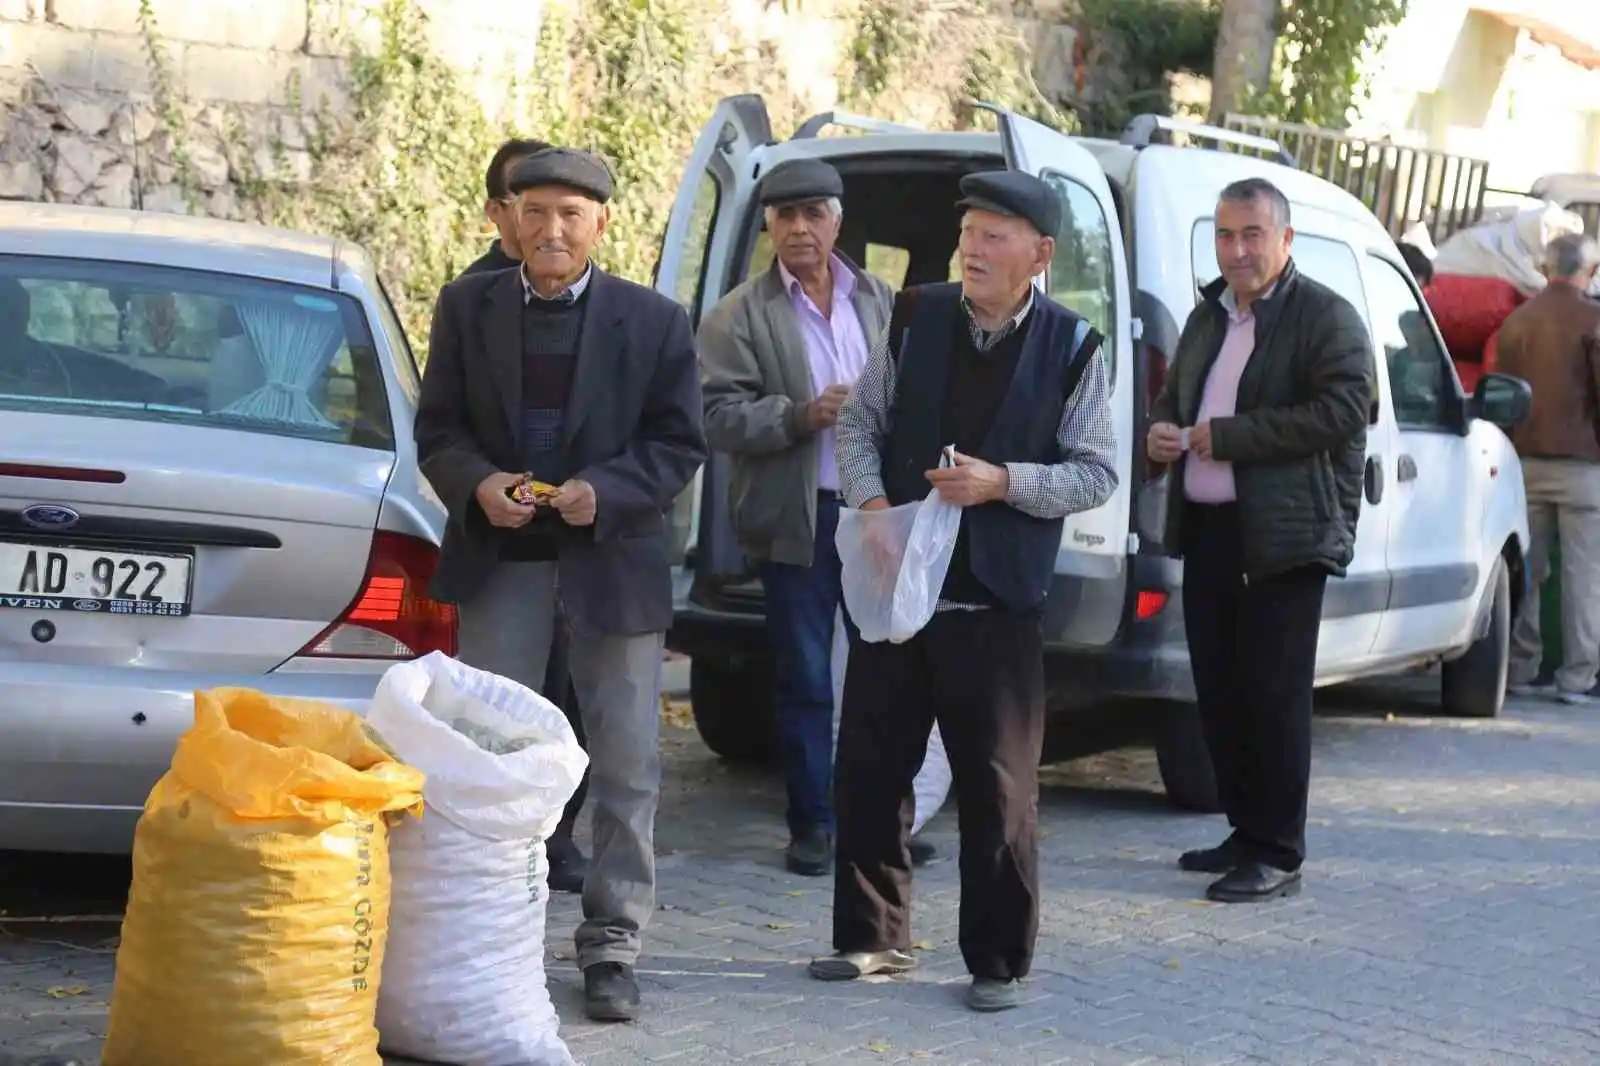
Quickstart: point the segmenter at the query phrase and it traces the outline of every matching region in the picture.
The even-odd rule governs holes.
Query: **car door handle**
[[[1397,481],[1404,482],[1414,480],[1418,475],[1416,463],[1410,455],[1401,455],[1398,460],[1397,467]]]
[[[1379,456],[1369,456],[1366,461],[1364,475],[1364,484],[1365,498],[1370,505],[1376,505],[1381,502],[1384,492],[1383,463]]]

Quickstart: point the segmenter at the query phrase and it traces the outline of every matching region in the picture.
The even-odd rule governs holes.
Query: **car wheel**
[[[1180,809],[1203,813],[1220,813],[1221,805],[1210,757],[1204,738],[1196,706],[1192,703],[1179,703],[1170,705],[1157,737],[1156,752],[1160,774],[1169,801]]]
[[[764,661],[743,660],[737,663],[714,663],[693,657],[690,664],[691,707],[697,729],[706,745],[716,754],[732,762],[752,763],[769,761],[775,752],[774,723],[775,718],[773,681],[770,666]]]
[[[1442,664],[1441,706],[1443,714],[1454,717],[1477,718],[1493,718],[1499,714],[1504,703],[1509,667],[1511,617],[1511,598],[1509,574],[1504,560],[1498,560],[1492,580],[1493,597],[1487,632],[1470,646],[1461,658]]]

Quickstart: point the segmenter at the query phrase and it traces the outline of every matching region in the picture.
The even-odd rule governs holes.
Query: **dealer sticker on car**
[[[189,555],[135,552],[86,547],[0,541],[0,607],[39,610],[58,610],[180,617],[188,615],[193,559]]]

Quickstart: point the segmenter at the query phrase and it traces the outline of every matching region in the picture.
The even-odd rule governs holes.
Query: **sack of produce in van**
[[[135,833],[132,882],[117,958],[103,1066],[381,1066],[375,1017],[389,913],[388,818],[420,810],[423,775],[398,761],[372,736],[358,715],[327,703],[271,697],[255,690],[225,688],[195,693],[195,724],[179,739],[170,769],[150,793]]]
[[[545,844],[582,779],[588,760],[563,712],[529,688],[438,653],[391,667],[380,682],[367,720],[399,756],[428,773],[425,817],[397,828],[390,843],[394,885],[389,955],[376,1017],[384,1052],[429,1061],[489,1066],[574,1066],[574,1060],[558,1033],[558,1019],[546,989],[544,933],[549,892]]]

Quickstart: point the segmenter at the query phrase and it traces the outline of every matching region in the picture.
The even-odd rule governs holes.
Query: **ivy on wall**
[[[436,291],[482,253],[489,240],[482,215],[482,172],[494,149],[508,136],[519,135],[588,148],[605,158],[615,174],[614,220],[596,254],[604,268],[641,282],[649,279],[687,154],[718,100],[733,93],[760,91],[779,134],[799,121],[799,104],[773,55],[717,44],[726,37],[722,5],[695,0],[585,0],[578,18],[556,5],[546,6],[531,74],[505,87],[497,113],[488,114],[465,76],[431,46],[428,15],[415,0],[382,0],[375,46],[349,42],[347,98],[336,108],[323,101],[301,101],[297,84],[288,86],[291,108],[304,114],[305,142],[289,148],[277,137],[259,153],[234,152],[234,189],[247,216],[265,223],[337,236],[360,244],[373,253],[419,358],[423,358]],[[1024,50],[1005,19],[984,18],[986,0],[949,0],[933,7],[908,0],[860,0],[840,79],[842,104],[891,118],[917,118],[946,128],[976,122],[972,96],[1042,114],[1050,110],[1028,75]],[[180,160],[187,120],[148,0],[141,0],[141,20],[161,118]],[[936,115],[907,115],[912,99],[938,101]],[[232,138],[246,137],[242,113],[230,123]],[[292,176],[291,153],[307,172]]]

